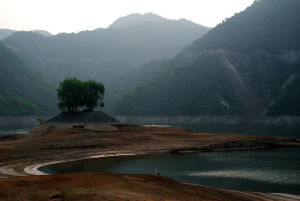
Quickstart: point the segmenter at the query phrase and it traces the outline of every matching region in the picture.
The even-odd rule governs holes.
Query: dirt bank
[[[45,201],[45,200],[62,201],[81,201],[85,200],[92,201],[108,200],[113,201],[187,201],[220,201],[224,200],[240,201],[287,200],[289,198],[277,195],[258,193],[241,192],[186,184],[180,183],[168,178],[148,175],[136,175],[108,173],[81,173],[79,174],[51,175],[49,176],[34,176],[0,179],[0,200]]]
[[[163,152],[212,151],[218,151],[242,149],[269,148],[274,147],[300,146],[300,140],[278,137],[265,137],[250,135],[226,134],[212,134],[191,132],[185,129],[175,128],[140,127],[120,124],[116,125],[105,126],[90,127],[93,129],[83,128],[70,128],[70,126],[55,126],[49,124],[36,128],[34,132],[27,135],[13,135],[0,138],[0,177],[12,177],[29,175],[23,171],[28,166],[34,167],[37,164],[58,161],[74,160],[86,158],[94,158],[100,156],[127,154],[147,154]],[[14,189],[17,185],[20,190],[14,192],[16,194],[6,193],[8,197],[14,195],[18,196],[20,192],[29,192],[19,196],[30,196],[30,192],[41,191],[41,195],[55,193],[62,191],[56,190],[65,187],[67,193],[69,189],[77,189],[82,187],[82,197],[87,196],[87,199],[80,200],[103,200],[100,195],[104,190],[98,192],[99,187],[97,182],[103,179],[103,186],[105,182],[110,193],[102,196],[112,195],[115,192],[116,197],[112,196],[109,200],[216,200],[214,196],[219,196],[220,200],[225,200],[226,197],[222,190],[215,191],[215,188],[207,188],[207,198],[201,199],[202,191],[195,191],[183,199],[177,196],[181,191],[177,191],[175,185],[182,185],[188,189],[197,187],[193,186],[180,184],[175,182],[174,189],[167,179],[160,183],[156,193],[145,189],[146,199],[143,198],[143,193],[138,188],[139,185],[156,189],[143,179],[148,177],[133,176],[135,183],[133,184],[121,177],[125,185],[118,188],[106,181],[107,176],[96,173],[92,174],[101,175],[90,184],[86,178],[86,174],[74,174],[74,176],[55,175],[47,177],[40,176],[5,179],[0,179],[0,193],[5,194],[3,185],[7,185]],[[229,198],[232,200],[242,200],[243,195],[247,197],[248,193],[243,193]],[[64,184],[74,179],[79,185],[75,187],[70,184]],[[54,182],[50,186],[51,192],[47,190],[48,181]],[[70,198],[64,200],[74,200],[71,193]],[[249,197],[245,200],[256,200]],[[225,191],[234,194],[237,192],[229,191]],[[62,199],[59,196],[53,200]],[[167,185],[166,189],[158,190],[165,187]],[[41,198],[35,200],[46,200]],[[116,179],[116,175],[111,177]],[[260,199],[263,194],[259,194]]]
[[[67,126],[55,126],[48,124],[33,129],[34,132],[24,135],[13,135],[0,138],[0,177],[27,175],[24,171],[24,168],[40,163],[55,161],[73,160],[106,155],[131,154],[146,154],[162,152],[210,151],[217,151],[243,149],[278,147],[291,146],[300,146],[299,140],[279,137],[266,137],[250,135],[226,134],[212,134],[191,132],[185,129],[173,128],[140,127],[120,124],[111,126],[109,128],[113,127],[115,129],[107,129],[108,126],[99,126],[95,129],[71,128]]]

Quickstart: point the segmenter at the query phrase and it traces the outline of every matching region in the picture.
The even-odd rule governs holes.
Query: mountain
[[[0,40],[2,40],[9,36],[15,32],[15,30],[5,29],[0,29]]]
[[[160,72],[162,68],[164,68],[167,62],[166,58],[162,60],[152,60],[147,62],[143,64],[137,68],[121,75],[121,76],[112,83],[110,89],[111,89],[110,94],[105,100],[112,103],[107,107],[104,109],[109,113],[114,113],[114,109],[113,108],[115,101],[119,100],[122,96],[140,85],[146,80],[150,80],[154,79],[158,72]]]
[[[109,108],[115,97],[121,96],[112,92],[124,87],[113,84],[118,81],[122,76],[131,71],[138,69],[140,65],[147,61],[157,59],[170,58],[174,56],[187,45],[207,32],[210,28],[195,24],[186,20],[171,20],[163,18],[153,14],[145,14],[143,15],[135,14],[118,19],[111,26],[106,29],[99,28],[92,31],[84,31],[77,33],[63,33],[47,37],[41,35],[34,32],[16,32],[4,40],[5,45],[14,50],[20,58],[30,65],[33,70],[39,73],[55,85],[67,77],[76,77],[83,80],[92,79],[103,82],[106,87],[106,108]]]
[[[143,14],[135,13],[136,14],[132,14],[122,17],[121,17],[114,22],[108,27],[111,28],[122,28],[126,27],[140,23],[150,22],[155,23],[161,23],[169,21],[168,19],[162,17],[152,13],[147,13]]]
[[[231,18],[225,20],[201,38],[195,41],[172,59],[164,63],[148,80],[144,80],[138,87],[132,89],[119,100],[114,108],[116,114],[133,115],[260,115],[300,115],[300,26],[299,22],[300,16],[300,0],[259,0],[242,12],[237,14]]]
[[[0,40],[2,40],[8,37],[14,33],[18,31],[14,30],[6,29],[0,29]],[[34,30],[32,31],[40,34],[44,36],[51,36],[52,34],[50,32],[42,30]]]
[[[34,72],[12,51],[7,48],[1,43],[0,44],[0,111],[0,115],[17,115],[40,114],[48,114],[56,110],[56,106],[55,89],[51,84],[46,82],[40,75]]]
[[[206,33],[209,29],[205,27],[181,20],[170,20],[156,16],[160,21],[148,21],[143,19],[150,14],[136,16],[140,21],[133,23],[130,16],[127,17],[119,19],[107,29],[98,29],[91,31],[83,31],[76,34],[72,33],[70,34],[64,33],[49,37],[44,37],[32,32],[17,32],[7,38],[3,41],[7,46],[15,50],[20,57],[33,66],[35,70],[57,83],[66,77],[76,76],[82,79],[87,79],[89,78],[106,81],[111,79],[111,76],[118,76],[127,71],[136,68],[141,64],[149,60],[175,56],[182,48]],[[121,20],[123,28],[111,28],[118,27]],[[156,15],[151,14],[152,17]]]
[[[33,32],[35,32],[47,37],[50,36],[51,36],[53,35],[49,32],[44,30],[33,30]]]

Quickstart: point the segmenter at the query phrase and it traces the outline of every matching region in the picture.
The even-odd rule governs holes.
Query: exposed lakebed
[[[91,171],[114,172],[129,173],[154,174],[155,169],[158,169],[161,175],[170,177],[182,182],[239,190],[248,191],[287,193],[300,194],[300,148],[282,148],[278,149],[273,149],[226,152],[200,153],[178,154],[174,155],[166,153],[162,154],[139,156],[113,157],[78,161],[51,165],[39,168],[39,170],[51,174],[73,172]]]
[[[131,173],[154,174],[155,169],[158,169],[161,175],[170,177],[183,182],[240,190],[266,192],[276,192],[300,194],[300,156],[299,154],[300,148],[281,148],[277,149],[255,150],[227,152],[179,154],[175,155],[169,154],[161,154],[142,156],[138,156],[114,157],[88,160],[52,165],[40,168],[40,170],[51,174],[56,173],[87,171],[99,171],[114,172]],[[175,125],[175,127],[184,127],[194,131],[212,133],[231,133],[254,134],[269,136],[279,136],[299,138],[299,127],[239,125],[214,125],[210,124],[206,125],[191,124],[187,125]],[[5,133],[8,134],[9,129],[5,128]]]

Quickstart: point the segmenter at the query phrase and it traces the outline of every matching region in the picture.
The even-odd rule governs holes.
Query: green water
[[[273,149],[229,152],[209,153],[201,153],[179,154],[174,155],[170,154],[164,154],[141,156],[113,157],[107,158],[87,160],[51,165],[38,169],[44,172],[52,174],[72,172],[91,171],[130,173],[153,174],[157,168],[161,175],[170,177],[182,182],[239,190],[249,191],[266,192],[287,193],[300,194],[300,148],[281,148],[279,149]]]
[[[33,127],[35,126],[33,125],[10,125],[6,126],[0,126],[0,137],[3,136],[4,136],[12,134],[24,134],[28,133],[29,130]]]

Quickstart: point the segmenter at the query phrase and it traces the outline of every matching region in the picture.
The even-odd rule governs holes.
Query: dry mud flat
[[[209,187],[192,185],[180,183],[168,178],[148,175],[119,174],[111,173],[82,173],[78,174],[53,175],[45,176],[33,176],[9,178],[0,180],[0,200],[44,201],[51,200],[58,201],[101,201],[105,200],[116,201],[218,201],[226,201],[230,200],[235,201],[244,201],[295,200],[284,196],[268,194],[258,193],[241,192],[229,190],[220,189]]]
[[[83,128],[71,128],[65,125],[55,125],[45,124],[36,128],[30,133],[26,135],[13,135],[0,138],[0,177],[15,177],[0,179],[0,200],[290,200],[278,195],[238,192],[178,183],[168,178],[142,175],[134,175],[103,173],[83,173],[64,175],[18,177],[29,175],[23,171],[27,167],[42,163],[90,158],[100,156],[126,154],[147,154],[163,152],[214,151],[245,149],[300,146],[300,140],[278,137],[265,137],[249,135],[227,134],[216,134],[196,133],[184,129],[174,128],[140,127],[121,124],[114,125],[92,126]]]

